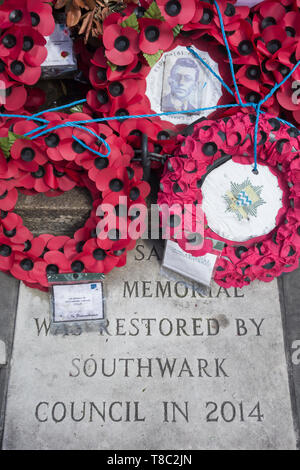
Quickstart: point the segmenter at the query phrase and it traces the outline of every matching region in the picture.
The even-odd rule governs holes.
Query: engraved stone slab
[[[160,276],[161,247],[142,241],[130,255],[127,266],[107,276],[107,326],[102,332],[83,333],[79,324],[66,334],[49,335],[49,295],[21,286],[5,422],[3,449],[295,449],[296,442],[291,409],[277,283],[256,283],[245,289],[224,289],[214,285],[206,298],[183,285]]]

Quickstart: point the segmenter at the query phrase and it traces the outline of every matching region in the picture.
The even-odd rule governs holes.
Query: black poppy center
[[[296,138],[300,135],[300,131],[298,129],[294,128],[289,128],[291,129],[287,129],[289,130],[287,131],[290,137],[295,138]]]
[[[3,232],[6,237],[11,238],[15,236],[16,234],[16,228],[15,228],[11,230],[9,230],[3,229]]]
[[[240,259],[241,259],[242,254],[248,251],[248,249],[247,248],[243,246],[240,246],[236,248],[235,251],[236,256]]]
[[[168,15],[172,17],[179,15],[182,9],[182,7],[181,3],[177,0],[169,0],[165,6],[165,10]]]
[[[279,70],[283,77],[287,76],[289,74],[290,70],[287,66],[283,65],[282,64],[279,68]]]
[[[107,168],[109,164],[109,160],[107,158],[99,157],[98,157],[94,160],[94,164],[97,169],[100,170]]]
[[[45,142],[48,147],[53,148],[57,147],[59,144],[60,140],[58,135],[54,133],[50,133],[45,139]]]
[[[59,273],[59,269],[57,265],[51,264],[46,267],[46,271],[48,275],[54,274],[58,274]]]
[[[85,150],[85,149],[79,142],[75,141],[72,144],[72,148],[75,153],[80,154],[84,152]]]
[[[0,60],[0,73],[3,73],[5,70],[5,64],[1,58]]]
[[[140,196],[140,190],[137,188],[135,187],[131,189],[130,192],[129,196],[132,201],[133,201],[137,200]]]
[[[33,27],[35,27],[39,25],[40,21],[40,16],[36,13],[34,12],[32,12],[30,13],[31,17],[31,22]]]
[[[109,99],[106,90],[99,90],[97,94],[97,99],[101,105],[103,105],[107,103]]]
[[[28,258],[27,259],[23,259],[20,263],[21,268],[25,271],[30,271],[32,270],[34,265],[32,260]]]
[[[23,14],[21,10],[16,9],[16,10],[11,11],[9,15],[9,21],[13,23],[17,23],[21,21],[23,17]]]
[[[39,166],[39,168],[36,172],[32,172],[31,174],[34,178],[39,179],[44,177],[45,173],[45,169],[41,166]]]
[[[119,36],[115,41],[114,45],[116,49],[120,52],[124,52],[129,49],[130,43],[129,39],[125,36]]]
[[[65,173],[58,170],[54,167],[53,170],[53,172],[56,177],[62,177],[66,174]]]
[[[21,154],[21,159],[26,162],[30,162],[34,159],[35,155],[35,153],[33,149],[29,147],[26,147],[22,149]]]
[[[83,247],[85,243],[84,241],[81,241],[77,243],[76,248],[77,253],[81,253],[83,249]]]
[[[168,133],[169,132],[164,131],[160,131],[157,136],[158,140],[168,140],[170,137]]]
[[[76,273],[81,273],[84,269],[85,268],[83,263],[82,262],[77,260],[78,261],[74,261],[71,266],[72,271]]]
[[[295,37],[296,35],[296,30],[292,27],[286,27],[285,29],[288,37]]]
[[[142,137],[142,132],[140,130],[136,129],[134,130],[132,130],[129,135],[131,136]]]
[[[105,81],[107,80],[107,76],[106,69],[101,67],[102,68],[99,68],[97,72],[97,76],[100,81]]]
[[[142,67],[142,62],[140,61],[138,61],[137,65],[133,68],[135,69],[132,69],[131,73],[135,73],[133,74],[140,72],[140,71]]]
[[[248,79],[253,80],[255,80],[259,78],[261,74],[260,68],[257,66],[251,66],[247,68],[246,76],[247,74]]]
[[[32,246],[31,241],[29,240],[27,240],[24,245],[24,249],[23,252],[26,252],[30,250]]]
[[[159,28],[155,26],[148,26],[145,31],[145,35],[146,39],[150,42],[155,42],[158,40],[160,35]]]
[[[98,261],[103,261],[106,257],[107,256],[106,252],[102,249],[98,248],[100,249],[95,249],[93,252],[93,257]]]
[[[200,21],[201,24],[210,24],[213,18],[213,14],[211,10],[207,8],[204,8],[203,13],[202,19]]]
[[[23,74],[25,70],[25,68],[24,64],[20,61],[15,60],[15,61],[12,62],[10,66],[11,70],[11,71],[14,75],[19,76]]]
[[[228,3],[226,8],[225,12],[224,12],[226,16],[231,17],[235,15],[236,11],[234,5],[233,5],[229,3]]]
[[[243,40],[245,41],[241,41],[238,47],[238,49],[241,55],[248,55],[252,53],[253,49],[253,44],[248,40]]]
[[[123,188],[123,183],[120,179],[114,178],[116,179],[112,179],[109,184],[109,188],[114,192],[118,192],[122,190]]]
[[[126,167],[128,178],[130,180],[132,180],[134,176],[134,170],[130,167]]]
[[[15,36],[11,34],[7,34],[2,40],[2,42],[5,48],[10,49],[16,46],[17,41]]]
[[[23,40],[23,50],[27,52],[31,50],[33,48],[34,44],[34,43],[33,39],[29,36],[25,36]]]
[[[259,103],[260,99],[261,99],[260,95],[256,92],[250,92],[246,97],[247,102],[252,103],[257,103],[255,104]]]
[[[122,95],[124,91],[124,86],[119,82],[114,82],[109,85],[109,91],[112,96],[116,97]]]
[[[217,151],[217,145],[213,142],[207,142],[209,143],[204,144],[202,148],[203,152],[206,156],[214,156]]]
[[[129,114],[128,110],[127,110],[123,108],[119,108],[121,109],[117,110],[116,115],[118,117],[122,117],[129,116]]]
[[[267,47],[268,51],[272,54],[275,54],[281,47],[281,42],[279,40],[275,39],[273,40],[272,40],[267,43]]]
[[[5,246],[4,244],[0,246],[0,256],[5,257],[9,257],[11,254],[12,250],[10,246],[6,245]]]
[[[276,25],[276,21],[274,17],[267,17],[263,19],[261,23],[261,28],[264,29],[270,26]]]

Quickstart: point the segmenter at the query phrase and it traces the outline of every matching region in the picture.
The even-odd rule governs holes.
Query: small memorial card
[[[163,267],[179,274],[206,286],[210,285],[212,278],[214,269],[218,256],[214,254],[209,253],[203,256],[195,257],[181,249],[177,243],[169,240],[167,242],[163,263]]]
[[[103,284],[99,282],[90,283],[53,285],[53,296],[52,300],[53,304],[53,319],[54,323],[65,322],[100,320],[104,320],[103,289]]]
[[[52,35],[46,38],[47,42],[46,46],[48,53],[47,57],[42,66],[42,78],[61,78],[71,73],[74,73],[77,69],[77,63],[73,48],[73,42],[70,36],[69,30],[65,24],[56,23],[55,30]]]

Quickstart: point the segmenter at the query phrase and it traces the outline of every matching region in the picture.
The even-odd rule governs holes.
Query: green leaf
[[[183,27],[183,25],[177,25],[177,26],[173,28],[173,30],[174,38],[178,36],[180,33]]]
[[[111,69],[112,71],[116,71],[117,69],[117,65],[116,65],[109,61],[107,61],[107,63]]]
[[[21,139],[31,140],[28,138],[30,137],[24,137],[26,136],[16,134],[10,131],[8,133],[8,137],[10,146],[11,148],[13,144],[14,144],[16,140]]]
[[[29,138],[21,135],[16,134],[10,131],[8,133],[8,137],[6,137],[0,138],[0,147],[2,150],[6,158],[9,158],[10,154],[11,147],[12,147],[16,140],[20,139],[24,139],[29,140]]]
[[[144,17],[147,18],[157,19],[165,21],[164,17],[163,17],[159,8],[155,0],[153,2],[148,9],[144,14]]]
[[[164,51],[163,50],[159,50],[156,54],[152,54],[152,55],[144,53],[144,56],[151,68],[156,64],[161,57]]]
[[[129,16],[126,20],[124,20],[121,24],[122,27],[129,27],[134,29],[139,32],[140,31],[139,26],[139,25],[136,14],[133,13],[133,14]]]
[[[3,152],[6,158],[9,158],[10,154],[10,149],[11,147],[9,143],[9,138],[7,137],[4,137],[0,138],[0,148]]]
[[[79,105],[77,105],[71,108],[70,111],[72,113],[82,113],[83,111],[83,104]]]

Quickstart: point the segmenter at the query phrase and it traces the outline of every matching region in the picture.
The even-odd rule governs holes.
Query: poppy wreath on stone
[[[277,179],[274,187],[269,188],[269,207],[274,221],[271,231],[250,238],[242,242],[236,242],[234,238],[226,239],[211,229],[206,212],[207,204],[204,200],[204,186],[209,175],[213,175],[215,171],[228,172],[228,161],[233,170],[226,182],[235,181],[235,171],[242,167],[252,175],[254,181],[258,176],[253,175],[254,122],[257,116],[239,113],[235,116],[227,117],[216,121],[205,120],[195,125],[188,137],[178,136],[178,147],[174,156],[168,160],[161,182],[161,188],[158,198],[159,205],[176,206],[177,213],[170,215],[168,221],[173,239],[178,242],[180,247],[194,256],[200,256],[210,253],[214,253],[212,240],[222,241],[226,245],[217,261],[214,280],[223,287],[242,287],[249,284],[256,279],[267,282],[271,281],[282,273],[298,269],[300,252],[300,133],[296,128],[287,126],[268,114],[261,117],[258,134],[258,168],[260,172],[269,170],[266,182],[269,186],[270,178]],[[235,210],[234,219],[242,218],[241,212],[245,217],[240,225],[243,231],[252,223],[256,224],[255,219],[265,201],[260,201],[261,187],[253,187],[249,180],[244,187],[236,185],[228,195],[226,185],[221,185],[221,189],[228,204],[224,211]],[[176,231],[183,219],[184,204],[200,204],[204,212],[203,235],[186,231],[182,239],[177,239]],[[274,205],[273,192],[276,185],[281,193],[280,199]],[[219,192],[215,179],[211,190],[215,196]],[[243,207],[241,198],[246,201]],[[217,197],[212,201],[217,204]]]
[[[207,53],[218,66],[219,75],[234,90],[230,73],[229,62],[220,25],[218,13],[213,1],[192,0],[188,2],[177,0],[167,0],[147,1],[143,0],[140,7],[130,3],[122,12],[109,15],[104,22],[102,40],[103,46],[97,50],[91,62],[90,81],[94,89],[88,92],[87,101],[90,108],[99,116],[121,116],[157,113],[159,106],[154,106],[148,96],[152,83],[148,84],[149,76],[165,55],[179,48],[192,47]],[[262,1],[257,7],[236,6],[234,2],[219,0],[218,4],[221,11],[226,35],[233,59],[237,82],[243,102],[256,103],[272,89],[277,81],[282,80],[300,57],[299,40],[299,30],[296,26],[300,16],[297,0],[284,0],[283,5],[278,2]],[[127,135],[135,148],[140,146],[141,133],[145,132],[149,135],[150,151],[170,153],[174,150],[174,136],[183,128],[182,124],[177,125],[171,117],[155,117],[150,119],[121,121],[113,124],[114,128],[122,135]],[[298,115],[291,95],[296,91],[291,88],[292,79],[263,105],[262,109],[295,123]],[[233,103],[232,97],[225,88],[220,86],[220,94],[206,91],[205,95],[215,95],[212,105]],[[236,113],[232,108],[227,111],[219,110],[210,115],[215,118]],[[293,77],[296,81],[300,73],[299,68]],[[207,116],[209,112],[197,116]],[[293,107],[293,114],[288,110]],[[248,112],[247,108],[242,111]]]
[[[102,137],[111,146],[111,155],[107,158],[97,156],[71,137],[74,136],[95,151],[105,154],[107,150],[101,141],[84,130],[68,127],[51,131],[45,135],[33,140],[26,138],[16,138],[40,126],[30,120],[9,119],[1,129],[2,136],[5,132],[15,136],[9,152],[9,156],[0,151],[0,271],[9,272],[29,286],[46,290],[48,286],[47,274],[75,272],[109,273],[114,267],[122,267],[126,262],[126,253],[135,247],[135,240],[131,239],[127,232],[128,223],[137,216],[131,209],[134,204],[146,205],[145,199],[150,189],[148,184],[142,180],[144,171],[138,164],[131,162],[134,155],[132,147],[121,137],[116,135],[109,125],[91,123],[85,127]],[[18,191],[31,195],[42,193],[48,196],[56,196],[75,187],[86,187],[92,196],[93,204],[90,215],[83,227],[75,232],[73,237],[45,234],[35,237],[24,225],[21,217],[14,212],[18,197]],[[116,217],[115,226],[109,230],[104,240],[99,235],[98,225],[105,215],[105,210],[101,211],[102,204],[113,204]],[[49,128],[73,120],[89,120],[89,116],[82,113],[67,114],[51,112],[41,116],[49,121]],[[127,212],[119,204],[119,196],[127,196]]]
[[[2,103],[8,112],[19,110],[25,107],[31,108],[37,105],[43,104],[43,95],[42,91],[36,88],[29,88],[37,83],[41,75],[41,66],[47,56],[46,41],[45,37],[53,33],[55,25],[51,6],[48,2],[40,0],[4,0],[0,7],[0,106]]]

